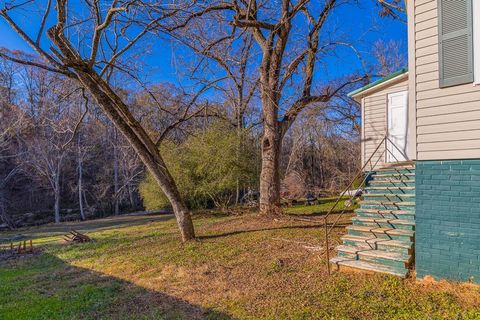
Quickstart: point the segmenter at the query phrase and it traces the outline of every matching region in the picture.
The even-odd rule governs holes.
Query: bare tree
[[[0,55],[12,61],[36,67],[63,75],[77,82],[79,86],[86,88],[100,107],[136,151],[171,203],[176,217],[183,241],[192,240],[195,235],[190,212],[185,203],[181,198],[176,185],[167,168],[155,143],[131,112],[128,106],[107,80],[112,73],[119,70],[129,74],[133,72],[125,62],[125,57],[131,48],[150,35],[154,29],[164,28],[172,29],[171,18],[179,12],[189,12],[190,3],[167,4],[134,0],[113,0],[109,3],[84,1],[76,2],[76,8],[67,0],[57,0],[54,6],[50,0],[44,7],[45,11],[36,35],[32,35],[13,20],[11,13],[18,10],[33,10],[38,4],[34,1],[5,3],[0,15],[24,40],[41,57],[41,61],[22,59],[2,52]],[[54,25],[46,29],[47,21],[55,21]],[[55,19],[51,11],[56,13]],[[189,23],[187,17],[184,23]]]
[[[15,224],[8,211],[8,189],[9,183],[15,179],[21,172],[20,166],[16,164],[14,160],[22,155],[22,151],[18,144],[18,138],[17,138],[19,131],[23,130],[24,124],[24,119],[21,113],[13,107],[4,103],[0,103],[1,108],[0,111],[0,219],[2,223],[9,227],[14,227]]]
[[[68,155],[71,149],[74,136],[84,116],[80,114],[77,120],[73,115],[78,104],[83,104],[80,90],[75,90],[71,81],[66,81],[61,77],[43,70],[34,69],[32,73],[28,71],[29,81],[35,82],[35,86],[31,86],[27,88],[28,100],[32,105],[27,109],[36,111],[29,114],[29,131],[28,138],[22,139],[28,153],[28,159],[18,159],[25,168],[25,172],[33,173],[38,179],[45,181],[52,191],[54,196],[54,215],[56,224],[60,222],[61,188],[61,179],[67,160]]]
[[[189,48],[198,56],[198,60],[192,59],[191,53],[187,55],[188,59],[186,65],[190,65],[188,76],[204,84],[215,83],[211,86],[220,94],[225,110],[217,115],[232,123],[237,129],[238,134],[237,149],[238,157],[240,158],[243,146],[242,133],[245,128],[249,129],[258,123],[258,119],[252,119],[252,115],[258,117],[253,107],[255,95],[258,91],[259,77],[255,71],[256,66],[253,62],[259,50],[255,50],[253,35],[244,32],[238,34],[232,34],[220,23],[214,24],[204,21],[176,31],[173,35],[180,43]],[[237,188],[235,202],[239,202],[241,194],[242,181],[237,181]],[[221,19],[218,12],[215,21]]]
[[[201,6],[203,12],[208,14],[208,20],[203,15],[200,20],[208,27],[199,29],[203,42],[200,50],[195,47],[195,51],[214,60],[216,59],[212,54],[222,47],[222,43],[237,39],[246,32],[252,36],[261,51],[261,56],[258,60],[252,57],[251,61],[258,62],[257,72],[262,110],[264,130],[262,141],[262,170],[260,182],[260,211],[264,213],[278,212],[280,196],[280,177],[279,164],[283,137],[303,110],[311,106],[323,107],[343,89],[365,77],[355,75],[334,81],[327,81],[316,75],[321,65],[337,52],[337,48],[344,47],[351,49],[354,55],[360,56],[351,40],[342,33],[332,18],[339,6],[356,2],[345,0],[325,0],[318,2],[307,0],[292,1],[288,0],[271,1],[259,0],[244,0],[242,1],[213,1]],[[378,6],[380,15],[401,19],[404,15],[402,0],[383,1],[373,0]],[[220,63],[227,64],[229,55],[220,56]],[[223,29],[228,31],[218,32]]]
[[[376,60],[377,64],[375,67],[377,75],[385,77],[407,66],[407,56],[403,52],[401,48],[401,44],[393,40],[386,42],[379,40],[374,43],[373,48],[373,54]]]
[[[294,2],[287,0],[273,2],[252,0],[239,2],[233,1],[223,1],[208,5],[204,10],[210,12],[229,11],[234,14],[225,14],[219,22],[227,20],[232,27],[232,34],[236,30],[247,31],[254,38],[262,53],[258,69],[260,97],[261,101],[264,129],[262,141],[262,168],[260,182],[260,212],[265,213],[274,213],[279,210],[280,200],[280,173],[279,166],[283,137],[302,111],[312,105],[323,106],[345,87],[363,78],[353,77],[322,85],[314,82],[314,74],[319,61],[335,51],[338,46],[353,47],[344,38],[334,39],[323,36],[331,31],[329,18],[337,7],[346,1],[326,0],[319,4],[306,0]],[[222,37],[210,43],[211,47],[224,38]]]

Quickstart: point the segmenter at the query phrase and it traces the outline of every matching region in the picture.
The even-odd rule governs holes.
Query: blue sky
[[[355,41],[363,56],[370,60],[368,52],[373,42],[380,40],[388,41],[392,39],[400,42],[405,53],[407,49],[407,29],[404,23],[387,18],[380,18],[374,1],[365,1],[360,1],[360,7],[352,5],[341,7],[332,18],[342,31]],[[172,82],[177,84],[185,80],[176,71],[176,57],[188,58],[189,52],[177,46],[173,46],[171,41],[162,38],[151,45],[151,52],[142,59],[147,66],[146,70],[150,70],[147,76],[150,82]],[[349,49],[339,51],[339,56],[328,62],[326,66],[317,72],[327,73],[326,77],[331,78],[347,74],[359,68],[360,64]],[[28,52],[32,52],[24,42],[2,19],[0,25],[0,46],[13,50],[20,50]],[[26,28],[27,32],[34,33],[38,28],[38,20],[30,16],[13,16],[13,18]]]

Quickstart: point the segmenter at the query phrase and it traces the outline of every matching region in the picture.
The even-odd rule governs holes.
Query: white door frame
[[[386,151],[385,149],[386,157],[385,155],[386,162],[392,163],[390,162],[404,161],[408,160],[407,154],[408,142],[407,138],[408,136],[408,91],[403,91],[399,92],[391,93],[387,95],[387,136],[388,138],[385,145]],[[390,130],[392,126],[392,114],[391,110],[393,98],[400,98],[403,103],[402,109],[403,119],[397,120],[404,123],[396,123],[405,131],[400,135],[404,137],[396,137],[391,135]],[[404,125],[404,129],[400,126]],[[393,142],[396,145],[392,145]],[[401,145],[403,141],[403,145]]]

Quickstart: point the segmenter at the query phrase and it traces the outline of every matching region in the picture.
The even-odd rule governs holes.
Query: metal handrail
[[[337,218],[332,225],[328,228],[328,219],[337,206],[341,200],[352,186],[355,181],[361,176],[368,164],[370,164],[370,168],[369,172],[365,176],[360,185],[360,188],[364,187],[368,178],[373,170],[376,166],[384,154],[385,155],[388,151],[394,157],[397,162],[399,162],[397,158],[394,153],[388,150],[387,142],[390,142],[402,155],[403,153],[390,139],[387,134],[382,138],[382,139],[366,162],[364,164],[357,174],[337,199],[335,203],[324,217],[325,239],[326,249],[326,258],[328,274],[330,275],[331,271],[330,269],[329,240],[329,234],[336,225],[346,210],[346,207],[339,213]],[[385,149],[376,160],[374,165],[372,167],[372,160],[373,158],[384,142],[385,142]],[[353,203],[353,200],[357,197],[357,193],[355,193],[349,198],[350,203]]]

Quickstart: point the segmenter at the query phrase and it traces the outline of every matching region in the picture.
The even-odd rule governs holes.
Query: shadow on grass
[[[234,319],[227,314],[199,306],[170,295],[141,287],[133,283],[114,277],[83,268],[72,266],[52,255],[46,254],[18,258],[14,260],[0,262],[0,318],[5,320],[38,319],[208,319]]]
[[[240,230],[234,231],[218,234],[198,236],[197,239],[201,240],[210,239],[220,238],[225,237],[237,235],[241,234],[252,233],[281,230],[296,229],[316,229],[323,230],[324,226],[323,224],[315,224],[313,225],[288,226],[269,228],[265,228],[245,230]],[[333,228],[335,229],[340,228],[344,228],[349,224],[343,223],[337,223]],[[329,223],[328,228],[333,227]]]
[[[296,217],[322,217],[328,214],[329,210],[324,210],[326,211],[316,211],[309,213],[287,213],[288,215]],[[339,210],[335,210],[331,212],[332,215],[336,215],[340,214],[345,215],[353,214],[354,213],[354,209],[345,210],[343,213],[341,209]]]

